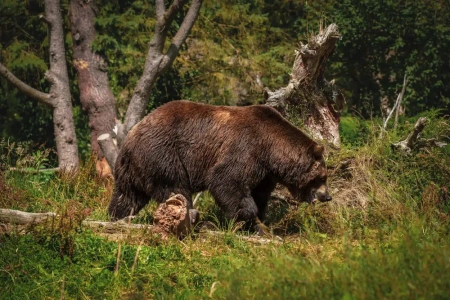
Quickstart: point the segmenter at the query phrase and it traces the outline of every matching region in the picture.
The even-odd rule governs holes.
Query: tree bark
[[[181,46],[185,41],[199,14],[203,0],[192,0],[187,13],[184,18],[167,51],[164,54],[164,47],[168,32],[175,18],[177,13],[183,11],[183,6],[189,1],[185,0],[174,0],[172,4],[166,9],[164,4],[164,0],[156,0],[156,7],[157,21],[153,37],[150,42],[143,73],[135,89],[126,113],[124,124],[117,124],[117,132],[102,132],[117,137],[118,147],[120,148],[121,142],[125,137],[130,129],[135,125],[144,117],[148,103],[151,90],[156,80],[164,71],[170,67],[178,54]],[[106,158],[108,162],[113,162],[117,156],[117,151],[113,143],[102,143],[100,146],[104,155],[109,154],[112,156]],[[114,165],[110,167],[114,170]]]
[[[40,16],[45,20],[49,27],[49,49],[50,57],[49,61],[50,67],[46,73],[45,78],[50,84],[50,89],[48,94],[40,92],[29,86],[17,78],[0,63],[0,74],[7,79],[10,83],[30,97],[35,99],[52,107],[53,111],[53,120],[58,159],[60,172],[74,172],[78,167],[79,163],[77,143],[73,115],[67,68],[65,57],[63,22],[59,0],[45,0],[45,16]]]
[[[53,108],[53,118],[59,165],[61,170],[73,171],[77,168],[79,163],[77,142],[74,123],[68,73],[65,56],[63,24],[63,19],[61,13],[60,0],[45,0],[45,16],[50,28],[49,48],[50,58],[50,69],[46,75],[47,79],[51,84],[50,91],[50,95],[56,98],[56,103]]]
[[[289,84],[285,87],[273,92],[266,90],[265,92],[266,104],[274,107],[289,118],[291,113],[300,116],[307,130],[313,139],[325,142],[333,148],[340,148],[340,139],[338,130],[340,117],[339,111],[342,109],[345,102],[343,95],[335,85],[333,80],[328,82],[324,77],[325,65],[328,57],[334,50],[337,41],[340,37],[337,25],[331,24],[326,29],[320,28],[319,33],[310,37],[308,44],[304,45],[300,42],[300,49],[296,50],[296,56],[292,70],[291,77]]]
[[[70,24],[73,41],[73,51],[74,65],[77,71],[80,94],[80,101],[83,109],[88,115],[89,121],[91,148],[99,161],[103,159],[103,154],[98,144],[97,138],[103,133],[112,131],[115,125],[116,116],[115,98],[110,88],[108,79],[106,62],[99,54],[95,53],[92,47],[96,34],[95,25],[95,18],[98,11],[95,1],[77,0],[70,0]]]

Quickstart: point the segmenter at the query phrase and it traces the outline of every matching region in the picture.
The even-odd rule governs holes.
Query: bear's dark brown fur
[[[120,150],[115,167],[115,190],[108,210],[112,219],[120,219],[137,213],[152,199],[162,203],[173,193],[179,193],[185,196],[192,208],[192,194],[204,190],[209,190],[217,203],[225,212],[227,216],[238,220],[251,221],[263,218],[270,195],[278,181],[288,187],[293,196],[304,201],[312,201],[315,193],[320,202],[331,200],[326,186],[327,172],[322,154],[323,148],[286,120],[275,110],[269,106],[230,107],[199,104],[187,101],[173,101],[160,107],[148,115],[130,131]]]

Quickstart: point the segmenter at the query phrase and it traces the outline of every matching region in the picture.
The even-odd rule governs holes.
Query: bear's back
[[[183,100],[169,102],[158,108],[148,115],[139,123],[134,127],[139,127],[142,134],[148,133],[154,130],[158,131],[159,135],[168,139],[187,139],[192,141],[202,139],[226,139],[241,138],[245,134],[248,138],[269,139],[279,139],[288,141],[293,144],[302,144],[304,145],[314,143],[309,137],[283,117],[280,113],[270,106],[262,105],[257,105],[241,107],[229,106],[217,106],[192,102]]]

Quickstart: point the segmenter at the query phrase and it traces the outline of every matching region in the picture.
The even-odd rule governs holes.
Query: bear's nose
[[[326,201],[331,201],[332,199],[332,198],[329,194],[326,198]]]

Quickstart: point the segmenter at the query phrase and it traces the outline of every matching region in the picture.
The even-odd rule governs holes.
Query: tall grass
[[[0,206],[31,211],[56,211],[62,216],[50,226],[38,226],[27,228],[26,232],[0,234],[0,298],[5,299],[246,299],[448,299],[450,288],[450,251],[449,148],[436,148],[416,151],[410,155],[395,153],[389,143],[405,138],[414,123],[411,119],[408,125],[403,125],[396,131],[391,130],[380,140],[376,123],[359,121],[368,133],[361,137],[357,131],[346,131],[358,136],[343,138],[347,142],[339,153],[329,153],[327,160],[330,170],[329,184],[334,202],[315,205],[297,204],[287,197],[271,201],[266,223],[285,240],[282,244],[255,245],[239,237],[248,233],[239,231],[239,224],[227,221],[208,193],[202,195],[197,208],[202,212],[203,224],[224,234],[215,236],[195,234],[181,241],[174,239],[165,241],[140,237],[119,242],[107,241],[79,225],[84,218],[106,220],[105,210],[111,195],[112,183],[96,177],[93,161],[86,162],[76,177],[60,177],[54,174],[6,172],[0,173]],[[426,138],[449,135],[449,121],[432,112],[432,119],[422,135]],[[141,212],[135,222],[151,222],[154,203]]]

